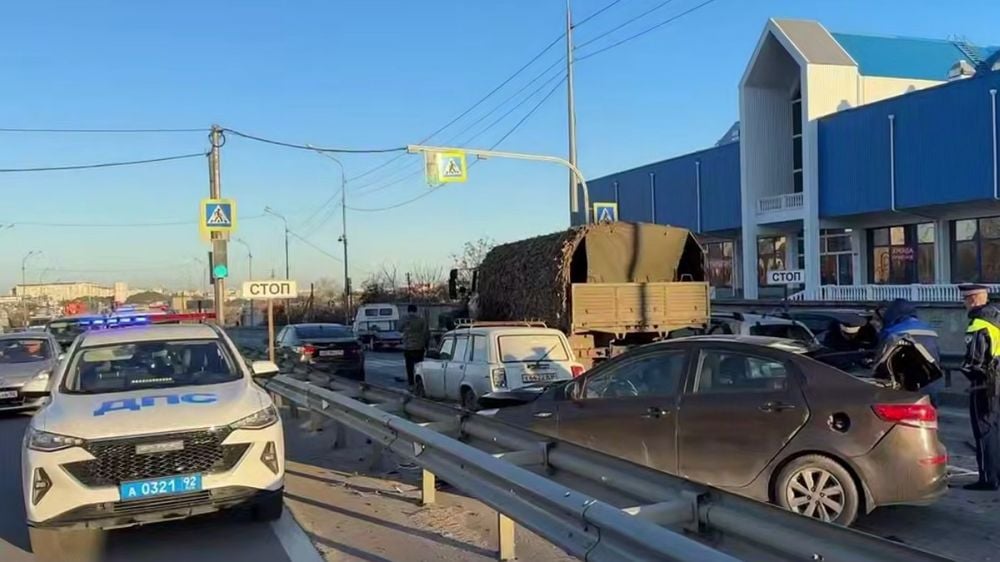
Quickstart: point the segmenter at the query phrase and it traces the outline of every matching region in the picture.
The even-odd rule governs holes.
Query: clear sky
[[[54,128],[204,128],[213,123],[272,138],[317,145],[365,148],[391,147],[419,141],[474,103],[563,32],[563,0],[436,1],[386,0],[246,0],[143,2],[120,0],[6,2],[0,14],[0,127]],[[965,0],[959,10],[949,3],[921,0],[720,0],[638,39],[580,62],[576,67],[579,162],[585,174],[592,177],[712,145],[737,118],[737,82],[768,17],[815,18],[834,31],[944,38],[960,34],[975,44],[1000,44],[1000,4],[994,0]],[[0,175],[0,224],[19,223],[0,232],[0,292],[21,279],[21,258],[32,249],[43,253],[28,262],[28,282],[84,279],[147,286],[201,286],[206,248],[195,226],[198,200],[208,193],[207,165],[201,158],[138,167],[83,171]],[[568,224],[567,172],[554,165],[491,159],[472,167],[469,183],[449,186],[413,203],[383,212],[348,211],[352,274],[357,282],[386,263],[402,270],[427,265],[445,266],[465,241],[485,236],[504,241],[561,229]],[[256,277],[284,271],[280,220],[260,216],[267,205],[287,215],[291,228],[327,252],[339,256],[340,211],[325,204],[340,184],[336,166],[316,154],[264,145],[230,136],[222,155],[223,194],[238,200],[241,219],[238,234],[253,248]],[[138,159],[202,151],[207,147],[205,134],[91,135],[0,133],[0,169]],[[482,148],[496,143],[548,92],[552,82],[491,128],[486,127],[535,90],[542,80],[481,122],[461,132],[566,53],[560,43],[505,89],[430,142],[463,142]],[[349,182],[348,207],[371,209],[392,206],[427,193],[418,156],[407,156],[376,172]],[[565,89],[561,88],[499,146],[504,149],[562,155],[566,152]],[[578,46],[659,4],[662,0],[624,0],[575,30]],[[293,238],[291,245],[291,276],[305,282],[324,276],[341,278],[342,264]],[[579,50],[580,57],[699,4],[702,0],[674,0],[646,17]],[[32,226],[24,223],[141,223],[191,220],[180,226],[97,228]],[[355,177],[393,156],[343,156],[348,176]],[[246,277],[245,247],[233,244],[231,263],[237,282]],[[577,22],[612,0],[573,0]]]

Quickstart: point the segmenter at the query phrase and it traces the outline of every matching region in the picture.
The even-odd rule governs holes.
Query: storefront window
[[[713,242],[707,243],[708,266],[709,282],[712,287],[721,288],[731,288],[733,284],[733,267],[734,243],[730,241],[724,241],[720,242]]]
[[[821,255],[820,259],[821,273],[821,285],[848,285],[853,284],[853,253],[850,229],[828,229],[821,231]]]
[[[785,248],[786,244],[786,239],[783,235],[776,237],[766,237],[758,238],[758,278],[759,286],[763,287],[767,285],[766,275],[768,271],[775,270],[784,270],[785,266],[786,252]]]
[[[886,227],[869,231],[871,246],[871,278],[875,284],[907,284],[918,283],[931,284],[935,281],[934,246],[936,239],[935,226],[932,222],[922,224]]]
[[[953,242],[952,263],[952,282],[973,282],[1000,283],[1000,217],[960,220],[952,223]]]

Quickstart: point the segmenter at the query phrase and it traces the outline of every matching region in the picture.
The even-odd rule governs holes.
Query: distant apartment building
[[[96,298],[112,298],[117,302],[125,302],[129,295],[128,284],[123,282],[117,282],[111,287],[92,282],[56,282],[54,283],[24,284],[15,285],[10,295],[17,298],[38,299],[45,299],[59,302],[91,297]]]

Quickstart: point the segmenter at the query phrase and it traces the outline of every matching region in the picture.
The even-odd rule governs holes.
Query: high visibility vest
[[[991,343],[991,352],[993,357],[1000,357],[1000,328],[989,322],[979,318],[971,320],[966,332],[969,338],[973,334],[981,330],[986,330]]]

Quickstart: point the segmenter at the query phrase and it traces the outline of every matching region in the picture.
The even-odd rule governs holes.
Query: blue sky
[[[390,147],[418,141],[475,102],[562,32],[564,13],[562,0],[462,1],[417,2],[400,0],[158,2],[42,0],[10,3],[0,13],[0,127],[57,128],[205,127],[214,123],[268,137],[325,146]],[[942,38],[959,34],[978,44],[1000,44],[994,22],[1000,20],[1000,2],[967,0],[960,11],[945,3],[898,0],[720,0],[636,40],[577,64],[576,79],[580,167],[591,177],[712,145],[737,117],[737,82],[768,16],[819,19],[829,30]],[[44,252],[29,262],[28,280],[124,280],[133,285],[201,286],[205,251],[195,225],[198,200],[208,194],[207,166],[201,158],[147,166],[89,171],[0,175],[0,223],[134,223],[191,220],[192,224],[171,227],[63,228],[20,225],[0,232],[0,291],[20,280],[21,257],[31,249]],[[566,171],[553,165],[491,159],[472,168],[469,183],[450,186],[410,204],[385,212],[348,212],[353,277],[358,281],[384,264],[396,264],[401,272],[422,265],[449,265],[448,257],[466,241],[484,236],[504,241],[564,228],[568,223]],[[230,137],[223,151],[223,193],[238,200],[241,219],[238,235],[252,246],[257,277],[284,270],[280,221],[259,216],[268,204],[288,216],[291,228],[328,252],[339,256],[340,213],[320,208],[339,186],[338,168],[320,156]],[[208,145],[202,133],[159,135],[65,135],[0,133],[0,168],[126,160],[202,151]],[[348,185],[348,207],[381,209],[425,193],[418,157],[408,156]],[[566,154],[565,93],[561,88],[500,146],[504,149],[562,155]],[[342,276],[342,264],[293,239],[291,246],[292,277],[303,281]],[[578,45],[655,5],[662,0],[624,0],[575,31]],[[565,53],[561,44],[466,119],[431,140],[442,143],[511,94]],[[675,0],[645,18],[579,51],[580,56],[692,7],[702,0]],[[547,88],[470,144],[491,146],[542,97]],[[342,156],[349,177],[357,176],[390,156]],[[245,248],[233,245],[231,262],[237,282],[246,276]],[[578,21],[611,0],[573,0]],[[458,139],[470,137],[508,109],[511,103]]]

